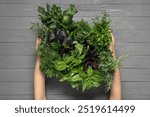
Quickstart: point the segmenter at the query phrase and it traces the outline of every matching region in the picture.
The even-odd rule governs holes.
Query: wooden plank
[[[28,55],[26,56],[31,55],[35,55],[35,44],[33,43],[0,43],[0,56],[5,55],[3,56],[12,55],[14,56],[17,55],[15,56],[20,55],[18,56],[22,55],[26,55],[24,56]]]
[[[54,99],[58,98],[59,95],[61,99],[69,99],[67,98],[76,99],[101,99],[99,95],[100,91],[96,90],[93,91],[95,92],[89,92],[91,91],[84,93],[86,94],[81,94],[81,92],[80,91],[72,90],[72,89],[67,87],[66,85],[62,85],[62,82],[59,86],[56,84],[52,84],[48,86],[47,87],[47,94],[49,95],[50,99]],[[123,99],[129,100],[131,99],[144,100],[150,99],[150,94],[148,90],[149,90],[150,86],[150,82],[123,82],[122,85]],[[33,95],[33,86],[32,82],[0,82],[0,92],[1,92],[0,96],[11,95],[19,95],[17,94],[26,95]],[[54,97],[51,95],[55,95]],[[65,95],[64,97],[61,95]]]
[[[92,4],[87,4],[89,5],[81,4],[77,4],[76,7],[78,10],[78,14],[77,12],[76,16],[81,17],[93,17],[99,15],[100,15],[102,10],[106,10],[106,12],[112,16],[150,16],[150,6],[149,4],[141,5],[110,5]],[[21,17],[19,16],[26,17],[33,17],[37,16],[37,4],[0,4],[0,14],[1,18],[3,16],[5,17],[12,16]],[[67,8],[69,4],[57,4],[63,9]],[[44,6],[46,5],[41,5]]]
[[[150,95],[149,91],[150,87],[150,82],[124,82],[122,85],[123,99],[130,100],[148,100],[150,99]]]
[[[139,43],[148,42],[149,44],[150,40],[149,36],[150,38],[150,32],[149,34],[150,30],[135,30],[137,29],[133,30],[127,30],[129,29],[125,30],[113,30],[114,35],[116,40],[116,44],[120,42],[120,43],[124,43],[122,42],[127,43]]]
[[[11,68],[15,69],[16,68],[20,69],[25,68],[33,68],[35,63],[35,56],[0,56],[0,68],[7,68],[5,69]]]
[[[87,99],[86,97],[76,96],[67,95],[59,94],[61,95],[57,94],[56,95],[54,94],[52,95],[47,95],[47,100],[86,100],[84,99],[88,100]],[[21,94],[17,94],[13,95],[3,95],[1,96],[0,94],[0,100],[33,100],[34,98],[32,94],[29,95],[25,94],[27,95]],[[100,97],[95,97],[94,100],[105,100],[107,98],[104,96]],[[88,99],[91,100],[93,100],[93,99],[89,97]]]
[[[19,56],[17,55],[22,56],[35,55],[35,43],[0,43],[0,56],[16,56],[14,55]],[[150,55],[150,43],[116,43],[116,51],[118,55],[124,55],[129,53],[131,57],[132,56],[136,56],[134,55],[138,56],[136,55],[142,56],[146,55],[146,56]]]
[[[149,39],[150,35],[150,30],[113,30],[113,32],[115,36],[116,40],[116,44],[119,43],[124,43],[122,42],[126,43],[130,42],[134,43],[133,42],[137,43],[142,42],[142,43],[144,42],[148,42],[149,44],[150,40],[150,37]],[[9,30],[0,30],[0,42],[13,42],[13,43],[17,42],[21,43],[19,42],[35,42],[35,37],[34,33],[27,29],[28,30],[11,30],[7,29]]]
[[[16,94],[18,95],[14,94],[16,95],[0,95],[0,100],[33,100],[33,95],[20,95]]]
[[[17,42],[35,42],[35,37],[34,33],[27,29],[28,30],[0,30],[0,42],[14,42],[12,43]]]
[[[15,29],[28,29],[29,30],[31,26],[32,21],[33,22],[37,22],[37,18],[33,17],[0,17],[0,29],[4,29],[2,30],[8,29],[12,29],[10,30]]]
[[[133,81],[131,82],[136,81],[140,82],[141,80],[141,82],[146,81],[148,81],[149,83],[150,79],[150,69],[120,69],[121,76],[121,80],[124,81]]]
[[[148,0],[124,0],[126,1],[122,0],[91,0],[93,1],[89,0],[24,0],[26,1],[22,0],[23,1],[17,0],[12,0],[14,1],[10,0],[1,0],[0,3],[4,3],[7,4],[5,3],[13,4],[11,3],[16,4],[30,4],[28,3],[33,4],[47,3],[47,2],[55,4],[54,3],[64,4],[65,2],[65,4],[69,3],[70,5],[70,3],[75,4],[146,4],[150,3],[150,1]]]
[[[150,17],[111,17],[112,23],[112,29],[122,29],[120,30],[127,29],[150,29]],[[36,22],[37,20],[37,18],[33,17],[16,17],[18,18],[14,17],[0,17],[0,29],[6,30],[7,29],[29,29],[31,26],[31,22]],[[75,17],[74,20],[77,21],[81,20],[81,18],[85,19],[84,20],[89,22],[90,24],[93,17]]]
[[[128,53],[130,56],[139,56],[137,55],[143,56],[141,55],[145,56],[143,55],[149,56],[150,54],[149,49],[150,51],[150,43],[116,43],[116,51],[118,55],[124,55]]]
[[[33,81],[34,68],[32,69],[0,69],[0,76],[1,74],[0,82],[5,82],[9,81],[7,82],[12,82],[16,81],[16,82],[20,81],[24,82],[25,80],[25,82],[29,81]],[[150,69],[120,69],[121,77],[122,81],[150,81]],[[55,82],[55,80],[51,80],[53,81],[49,81],[51,82]]]
[[[33,83],[31,82],[0,82],[0,93],[1,91],[0,95],[4,95],[11,94],[13,95],[18,94],[33,94]]]
[[[10,82],[13,81],[11,82],[17,81],[15,82],[22,81],[26,81],[24,82],[29,81],[33,81],[34,69],[0,69],[0,73],[1,77],[0,78],[0,82],[3,81],[8,82],[6,81]]]
[[[131,69],[129,68],[136,69],[141,69],[139,68],[144,69],[150,68],[150,56],[129,56],[124,60],[122,62],[122,68]]]
[[[11,69],[9,68],[17,69],[32,68],[34,68],[35,60],[35,56],[0,56],[0,69],[6,69],[4,68],[9,69],[7,68]],[[150,67],[150,56],[131,56],[127,57],[124,61],[123,59],[122,66],[121,68],[130,69],[149,69]]]
[[[27,95],[22,94],[16,94],[14,95],[3,95],[1,96],[0,94],[0,100],[33,100],[34,98],[32,94],[28,94],[30,95],[26,94]],[[72,99],[70,100],[75,99],[75,97],[67,96],[68,95],[64,95],[60,94],[62,95],[56,94],[58,95],[52,94],[54,95],[47,95],[47,100],[62,100],[63,99],[68,100]],[[80,99],[80,98],[81,97],[77,98]]]

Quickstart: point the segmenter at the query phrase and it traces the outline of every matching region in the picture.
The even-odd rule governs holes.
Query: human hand
[[[110,49],[112,53],[113,57],[115,57],[115,39],[113,33],[111,31],[110,35],[111,33],[112,41],[110,45]]]
[[[41,40],[38,36],[36,39],[35,46],[36,51],[37,50],[41,42]]]

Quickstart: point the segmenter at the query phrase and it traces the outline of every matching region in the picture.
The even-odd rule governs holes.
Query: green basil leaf
[[[73,67],[74,67],[78,65],[83,61],[79,60],[74,60],[75,64],[74,62]]]
[[[94,74],[92,77],[92,78],[95,82],[99,82],[103,81],[104,77],[100,75]]]
[[[92,85],[91,79],[87,78],[89,79],[87,79],[83,81],[82,91],[83,93],[86,89],[90,89],[91,88],[93,84]]]
[[[73,82],[82,81],[82,78],[78,75],[80,74],[77,74],[75,75],[71,78],[72,83]]]
[[[59,81],[61,82],[65,81],[69,81],[70,79],[70,77],[66,75],[67,76],[62,77]]]
[[[93,84],[93,87],[99,87],[100,85],[100,83],[96,82],[91,83]]]
[[[72,88],[74,88],[78,89],[79,85],[80,84],[76,82],[72,82],[74,83],[71,83]]]
[[[55,66],[55,69],[59,71],[63,71],[64,70],[68,67],[66,63],[63,61],[56,61],[54,62]]]
[[[74,56],[69,56],[71,57],[66,57],[66,64],[68,64],[73,61],[74,61],[75,57],[74,59]]]
[[[81,44],[76,41],[73,42],[75,45],[76,43],[75,47],[76,49],[79,53],[80,54],[81,54],[83,49],[83,45]]]
[[[87,70],[87,73],[88,77],[91,77],[93,73],[93,70],[91,66],[89,66]]]
[[[79,75],[82,77],[86,78],[87,76],[87,75],[83,70],[79,70]]]

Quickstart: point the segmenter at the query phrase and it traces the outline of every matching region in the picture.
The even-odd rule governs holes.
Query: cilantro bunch
[[[46,4],[46,8],[41,6],[38,7],[38,15],[41,22],[33,23],[31,29],[35,31],[38,37],[42,40],[40,45],[37,50],[37,53],[40,57],[40,69],[46,76],[50,78],[54,77],[58,78],[61,82],[65,81],[69,83],[72,87],[77,89],[81,87],[83,91],[90,89],[94,87],[98,87],[105,84],[107,92],[110,88],[113,78],[115,69],[118,63],[113,57],[111,52],[109,48],[111,41],[112,41],[110,33],[110,20],[108,19],[108,15],[104,11],[102,18],[97,17],[94,19],[92,25],[82,19],[79,21],[74,21],[73,18],[77,11],[74,5],[71,4],[67,9],[63,11],[59,6],[54,5]]]

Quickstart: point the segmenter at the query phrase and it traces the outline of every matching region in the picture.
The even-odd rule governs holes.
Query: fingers
[[[36,43],[38,46],[41,42],[41,40],[38,36],[36,39]]]
[[[112,45],[114,49],[115,46],[115,39],[113,33],[110,33],[112,38]]]
[[[115,39],[113,33],[110,33],[112,38],[112,41],[110,45],[110,49],[112,53],[112,54],[115,58]]]
[[[41,40],[38,36],[36,39],[35,45],[36,47],[36,51],[39,46],[41,42]]]

